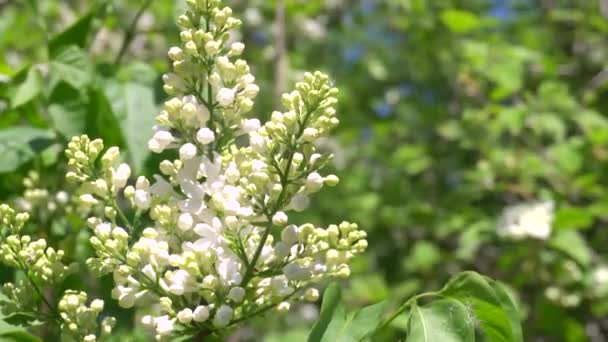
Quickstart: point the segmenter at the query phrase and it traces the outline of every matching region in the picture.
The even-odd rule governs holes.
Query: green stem
[[[277,302],[261,308],[244,316],[232,321],[228,326],[231,326],[247,320],[253,317],[261,314],[275,307],[280,303],[289,299],[295,295],[298,291],[294,291],[293,293],[289,295],[282,298],[281,301]]]
[[[288,156],[286,167],[283,173],[278,167],[277,170],[279,172],[282,189],[272,210],[267,215],[268,224],[266,226],[260,242],[257,247],[253,257],[246,270],[245,274],[241,283],[241,287],[246,287],[248,283],[253,277],[253,272],[270,233],[272,226],[272,218],[281,206],[285,198],[290,181],[289,176],[294,155],[296,152],[296,147],[297,141],[301,138],[307,123],[311,116],[317,108],[315,105],[312,109],[308,109],[300,126],[296,134],[293,136],[294,140],[290,142],[289,151],[289,158]]]
[[[47,307],[51,313],[52,317],[55,321],[60,322],[60,316],[57,310],[57,308],[50,304],[50,303],[43,294],[41,290],[31,277],[29,276],[28,272],[24,268],[24,271],[26,275],[26,277],[34,288],[34,289],[39,296],[43,302]]]
[[[133,232],[133,226],[128,219],[122,210],[119,206],[115,198],[112,203],[112,205],[117,212],[120,218],[128,229],[130,234],[131,233]]]
[[[269,235],[272,225],[271,218],[269,222],[265,229],[260,242],[256,249],[255,253],[246,270],[245,274],[241,283],[241,287],[245,288],[250,280],[253,278],[253,274],[255,269],[255,266],[260,256],[266,241]]]
[[[399,307],[395,313],[394,313],[386,320],[375,329],[375,332],[379,331],[385,328],[395,319],[400,315],[411,305],[421,298],[428,297],[432,297],[441,296],[440,292],[429,292],[427,293],[423,293],[412,297]]]

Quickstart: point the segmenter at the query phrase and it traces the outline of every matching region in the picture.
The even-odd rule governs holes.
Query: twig
[[[405,311],[409,307],[419,299],[426,297],[432,297],[441,296],[440,292],[429,292],[427,293],[423,293],[412,297],[399,307],[397,311],[394,313],[386,320],[378,326],[374,331],[377,332],[385,328],[395,319]]]
[[[152,4],[153,0],[146,0],[143,4],[139,9],[126,32],[120,49],[118,54],[115,60],[114,65],[116,66],[120,65],[122,59],[128,48],[133,40],[136,36],[137,32],[137,25],[141,17],[148,7]]]

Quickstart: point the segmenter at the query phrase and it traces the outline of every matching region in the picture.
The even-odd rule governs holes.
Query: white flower
[[[194,291],[196,287],[196,279],[189,274],[188,272],[181,269],[179,269],[171,273],[166,277],[168,281],[169,285],[169,291],[174,294],[180,296],[185,293],[189,293]]]
[[[95,235],[101,239],[104,240],[108,239],[110,236],[112,231],[112,227],[110,224],[106,223],[101,223],[95,227]]]
[[[152,200],[150,193],[147,191],[143,190],[139,189],[141,190],[136,190],[134,196],[133,200],[136,207],[140,209],[144,210],[149,208]]]
[[[141,318],[141,322],[144,326],[152,328],[155,326],[155,321],[153,316],[149,315],[145,315]]]
[[[236,163],[232,162],[233,163],[230,163],[225,173],[228,181],[233,183],[237,181],[240,177],[240,172],[237,167]]]
[[[290,263],[283,268],[283,272],[288,279],[294,281],[302,281],[307,280],[313,275],[310,269],[306,268],[294,263]]]
[[[180,159],[183,160],[189,160],[195,157],[197,153],[197,149],[195,145],[190,143],[185,143],[187,144],[182,145],[179,150]]]
[[[313,288],[308,288],[310,289],[307,289],[304,296],[307,301],[312,302],[316,302],[319,298],[319,292],[317,289]]]
[[[198,251],[204,251],[210,248],[216,248],[220,246],[223,241],[222,232],[223,226],[219,218],[214,217],[210,223],[200,223],[195,226],[194,232],[200,236],[200,238],[192,244],[193,248]]]
[[[240,283],[242,279],[241,268],[241,263],[239,259],[235,255],[230,252],[226,251],[220,252],[222,251],[218,251],[218,259],[216,262],[216,271],[219,276],[220,281],[223,285],[228,286],[235,285]]]
[[[117,160],[120,155],[120,152],[118,147],[110,147],[104,154],[102,158],[102,163],[106,164],[107,165],[111,165]]]
[[[313,193],[319,191],[322,187],[324,183],[324,179],[323,178],[320,174],[316,172],[312,172],[307,176],[306,183],[306,187],[307,191]]]
[[[129,308],[133,307],[136,298],[135,297],[136,290],[134,288],[122,286],[118,286],[112,290],[112,298],[117,299],[120,307],[125,308]]]
[[[267,140],[262,136],[256,132],[251,132],[250,135],[249,143],[253,151],[258,153],[262,153],[264,152],[267,145]]]
[[[228,298],[237,303],[240,303],[243,299],[245,295],[245,290],[241,287],[235,287],[231,288],[228,294]]]
[[[259,91],[259,87],[255,84],[248,84],[243,90],[241,94],[247,98],[252,99],[256,97],[258,95]]]
[[[289,225],[282,230],[281,235],[281,240],[285,243],[291,246],[292,245],[298,242],[298,234],[297,227],[294,225]]]
[[[237,56],[241,55],[245,48],[245,45],[241,42],[236,42],[231,45],[230,53],[235,56]]]
[[[271,287],[273,291],[276,295],[281,297],[289,295],[295,290],[291,287],[290,287],[286,277],[284,276],[278,276],[271,279]]]
[[[216,312],[213,321],[214,326],[219,327],[223,327],[227,326],[230,322],[232,318],[233,314],[233,310],[230,306],[226,305],[223,305],[219,307],[219,308]]]
[[[189,307],[178,312],[177,317],[178,321],[183,324],[190,324],[194,317],[193,312]]]
[[[221,46],[221,43],[217,41],[208,41],[205,46],[205,50],[208,54],[213,55],[217,53]]]
[[[297,194],[292,198],[288,207],[298,212],[300,212],[308,208],[310,201],[309,197],[303,194]]]
[[[113,175],[113,185],[118,189],[124,188],[131,174],[131,170],[129,166],[128,165],[123,163],[124,164],[120,164],[116,171]]]
[[[603,286],[607,284],[608,284],[608,267],[602,266],[604,267],[599,267],[594,270],[592,274],[592,276],[593,280],[597,287],[598,286]]]
[[[206,145],[214,141],[215,140],[215,136],[214,132],[210,129],[206,127],[202,127],[204,128],[199,129],[196,136],[197,139],[201,144]]]
[[[206,192],[204,186],[197,182],[191,180],[183,179],[180,183],[181,189],[183,193],[188,197],[178,203],[180,209],[184,212],[188,212],[194,215],[200,214],[202,210],[206,208],[205,199]]]
[[[197,306],[194,311],[193,316],[193,320],[197,322],[202,322],[206,321],[209,317],[210,314],[208,309],[207,306]]]
[[[98,201],[93,195],[89,194],[84,194],[79,197],[79,198],[82,203],[86,205],[94,205],[98,203]]]
[[[174,320],[169,318],[170,317],[166,315],[156,318],[155,319],[156,331],[158,335],[165,336],[169,335],[174,331],[175,327],[175,322]]]
[[[93,311],[98,312],[99,312],[103,311],[104,307],[104,301],[99,299],[96,299],[91,302],[90,307]]]
[[[277,307],[277,311],[281,313],[284,313],[289,311],[290,307],[290,303],[288,302],[281,302]]]
[[[183,230],[181,231],[186,231],[191,229],[193,224],[193,218],[191,214],[189,213],[181,213],[183,214],[179,215],[177,224],[179,229]]]
[[[233,215],[238,214],[241,208],[240,202],[241,188],[229,185],[224,185],[220,190],[215,192],[212,197],[212,201],[216,208],[224,212],[228,215]]]
[[[190,116],[189,119],[190,123],[196,127],[200,127],[205,125],[205,123],[209,120],[210,116],[209,109],[205,106],[200,104],[194,95],[189,95],[185,96],[181,100],[185,107],[193,108],[196,109],[188,114]]]
[[[315,128],[309,127],[303,130],[303,139],[308,142],[312,142],[318,138],[319,137],[319,133],[317,129]]]
[[[59,204],[67,204],[69,200],[69,194],[65,191],[60,191],[55,195],[56,199]]]
[[[226,107],[231,106],[234,102],[236,93],[236,89],[226,88],[221,88],[218,93],[216,97],[216,99],[221,106]]]
[[[150,150],[156,153],[160,153],[166,149],[175,139],[171,133],[167,131],[163,130],[159,130],[154,134],[153,138],[149,141],[148,146]]]
[[[324,184],[328,185],[328,186],[332,187],[336,186],[339,182],[340,181],[338,177],[335,175],[329,175],[324,178]]]
[[[272,220],[273,224],[278,225],[276,226],[281,226],[285,225],[288,221],[288,217],[287,216],[284,212],[280,211],[273,215]]]
[[[169,49],[168,55],[171,60],[175,61],[179,61],[183,59],[184,58],[184,54],[181,48],[177,47],[173,47]]]
[[[161,198],[164,198],[170,195],[176,196],[174,195],[176,195],[173,189],[173,186],[159,175],[154,175],[154,177],[156,181],[150,188],[150,193]]]
[[[141,272],[149,278],[147,279],[153,280],[151,281],[156,281],[157,277],[156,271],[154,269],[152,265],[148,264],[142,268]]]
[[[522,238],[529,237],[544,240],[550,236],[552,228],[551,226],[553,219],[553,202],[541,202],[539,203],[520,204],[508,207],[504,211],[498,225],[498,230],[499,234],[509,236],[515,238]]]
[[[259,120],[257,119],[247,119],[243,121],[242,128],[245,133],[250,133],[256,131],[260,128],[261,124]]]

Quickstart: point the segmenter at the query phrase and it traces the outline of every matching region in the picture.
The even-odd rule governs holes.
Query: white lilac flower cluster
[[[104,301],[99,299],[95,299],[87,306],[87,293],[68,290],[60,300],[58,306],[59,313],[62,320],[61,325],[61,329],[65,340],[71,339],[75,341],[92,342],[97,341],[97,332],[100,328],[100,333],[101,337],[110,335],[116,323],[116,319],[112,317],[106,317],[101,322],[101,327],[99,327],[98,318],[104,307]]]
[[[115,146],[102,153],[103,143],[85,136],[73,138],[66,152],[71,168],[67,178],[80,185],[78,192],[80,205],[97,214],[87,220],[94,234],[90,241],[97,255],[86,262],[97,275],[112,273],[116,284],[111,295],[126,309],[135,306],[159,309],[152,315],[145,315],[141,322],[153,330],[159,341],[178,335],[211,334],[272,309],[288,311],[292,299],[317,300],[320,292],[313,286],[331,277],[349,277],[349,260],[367,248],[366,234],[355,224],[345,222],[324,228],[308,224],[290,224],[288,213],[306,209],[311,194],[319,191],[324,185],[333,186],[339,182],[338,177],[319,173],[332,157],[316,151],[315,142],[329,133],[338,123],[335,113],[337,89],[332,87],[327,76],[319,72],[307,74],[294,91],[281,97],[286,111],[272,113],[270,121],[262,125],[259,120],[245,118],[259,90],[246,62],[238,58],[245,46],[237,41],[227,46],[231,31],[241,26],[228,7],[220,8],[220,0],[188,0],[188,12],[177,19],[181,30],[181,46],[168,50],[175,71],[164,76],[165,90],[172,98],[165,103],[148,146],[153,152],[176,151],[177,159],[162,161],[153,181],[141,176],[130,186],[131,170],[126,164],[119,164],[119,151]],[[130,204],[130,211],[123,211],[121,202]]]
[[[30,171],[23,181],[24,190],[23,195],[14,200],[14,208],[34,215],[47,217],[53,215],[59,215],[71,212],[72,208],[69,204],[70,200],[70,196],[68,192],[63,190],[52,192],[41,184],[40,174],[35,171]]]
[[[46,240],[40,239],[33,241],[29,235],[23,235],[22,231],[29,218],[29,214],[16,212],[6,204],[1,204],[0,209],[0,262],[7,266],[20,270],[24,273],[24,277],[15,283],[10,282],[3,284],[1,291],[5,298],[0,303],[3,315],[8,316],[16,314],[29,316],[40,321],[50,323],[58,323],[61,329],[62,337],[66,341],[84,341],[91,342],[95,341],[98,328],[97,317],[103,308],[103,300],[94,300],[88,309],[84,304],[86,300],[86,295],[67,290],[58,306],[52,304],[43,291],[46,286],[59,286],[65,278],[76,270],[77,264],[66,265],[63,261],[64,251],[47,246]],[[113,318],[106,318],[102,324],[102,333],[110,334],[113,324]]]
[[[0,242],[0,262],[10,267],[21,269],[27,271],[29,277],[38,282],[43,283],[57,283],[63,280],[73,269],[62,262],[64,252],[47,246],[46,240],[42,239],[34,240],[28,235],[22,235],[21,231],[29,218],[28,213],[17,213],[5,203],[0,206]]]
[[[499,235],[515,239],[531,238],[545,240],[551,235],[552,227],[552,223],[554,216],[554,204],[550,201],[545,202],[525,203],[515,205],[505,208],[499,221],[497,228]]]

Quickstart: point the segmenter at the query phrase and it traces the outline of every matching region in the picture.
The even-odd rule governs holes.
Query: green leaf
[[[357,311],[353,314],[349,324],[346,324],[343,329],[345,336],[349,336],[354,341],[358,341],[369,335],[377,328],[380,323],[388,302],[384,301],[378,303],[365,307]],[[346,339],[341,341],[347,341]]]
[[[39,338],[24,331],[13,331],[15,332],[1,333],[0,334],[0,342],[39,342],[43,341]]]
[[[387,303],[384,301],[368,306],[348,315],[347,314],[341,302],[341,294],[339,284],[333,283],[326,288],[321,309],[320,317],[313,327],[308,337],[308,342],[329,342],[327,341],[352,342],[359,341],[374,331],[380,323],[385,308]]]
[[[145,161],[149,155],[148,142],[152,135],[152,130],[155,120],[157,110],[154,100],[154,93],[152,89],[135,83],[127,83],[123,84],[115,83],[109,83],[106,89],[106,94],[114,113],[120,124],[123,138],[124,137],[131,163],[135,170],[142,170]]]
[[[48,110],[49,114],[53,121],[55,129],[67,138],[85,133],[87,121],[87,102],[85,98],[86,94],[82,93],[65,82],[60,82],[54,89],[50,97]]]
[[[559,167],[560,171],[570,175],[574,175],[580,170],[583,165],[584,161],[582,150],[584,144],[582,140],[574,138],[562,143],[553,145],[548,149],[547,153],[550,158],[555,161],[556,166]]]
[[[21,126],[18,126],[0,130],[0,173],[10,172],[15,171],[18,167],[32,159],[38,153],[53,143],[54,135],[49,131],[37,128]]]
[[[313,340],[316,341],[324,342],[333,341],[337,341],[343,338],[344,328],[347,324],[347,319],[346,310],[341,302],[334,310],[333,315],[329,324],[323,334],[320,340]],[[311,341],[309,338],[309,342]]]
[[[366,307],[355,312],[347,315],[345,310],[342,304],[338,305],[334,311],[332,319],[320,341],[323,342],[355,342],[360,341],[370,334],[373,333],[380,323],[387,303],[384,301]]]
[[[441,21],[452,31],[456,33],[465,33],[475,29],[479,27],[480,21],[478,17],[473,13],[467,11],[455,9],[444,10],[441,14]]]
[[[17,325],[26,326],[35,321],[37,317],[30,313],[16,313],[9,316],[4,317],[4,320],[8,323],[13,325]]]
[[[413,342],[475,342],[474,320],[471,314],[465,305],[458,300],[450,299],[441,299],[433,302],[423,307],[414,304],[410,312],[409,331],[406,341]]]
[[[80,18],[65,30],[53,38],[51,40],[49,44],[49,54],[54,57],[60,49],[70,45],[75,45],[81,48],[84,48],[91,28],[91,24],[94,17],[94,11],[92,11]]]
[[[89,100],[87,112],[87,132],[90,136],[103,139],[104,143],[108,146],[124,146],[124,139],[121,133],[121,129],[120,124],[117,118],[114,114],[112,107],[103,91],[99,89],[90,89],[88,93]]]
[[[39,70],[35,66],[31,66],[28,70],[26,75],[24,81],[18,85],[14,94],[11,100],[11,104],[12,108],[16,108],[32,100],[41,92],[43,83],[43,79],[41,74]]]
[[[486,279],[490,285],[494,290],[503,308],[506,312],[509,317],[509,320],[514,337],[514,341],[524,341],[523,336],[521,325],[521,315],[517,303],[510,290],[503,284],[499,282],[486,277]]]
[[[0,313],[0,336],[1,336],[5,334],[9,334],[15,332],[23,331],[24,329],[25,328],[21,327],[10,324],[4,320],[4,316]]]
[[[584,268],[588,267],[591,262],[591,253],[586,241],[576,230],[558,230],[553,236],[549,242],[549,245],[555,250],[567,256]]]
[[[341,296],[341,290],[339,284],[335,283],[331,283],[325,290],[324,294],[319,318],[313,327],[308,338],[308,342],[317,342],[321,341],[335,313],[336,309],[340,306]]]
[[[84,51],[75,45],[70,45],[60,50],[57,55],[50,63],[51,88],[55,86],[61,79],[77,89],[81,89],[91,82],[93,73],[93,67]]]
[[[479,328],[484,335],[492,342],[498,341],[511,342],[516,341],[508,315],[503,308],[500,300],[493,288],[482,276],[474,272],[464,272],[457,275],[449,281],[440,293],[441,296],[452,298],[460,301],[470,308],[476,319],[479,323]]]
[[[590,227],[593,222],[593,213],[589,210],[584,208],[570,207],[561,207],[557,212],[555,218],[554,227],[557,229],[577,229],[586,228]]]

